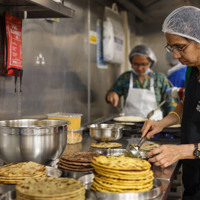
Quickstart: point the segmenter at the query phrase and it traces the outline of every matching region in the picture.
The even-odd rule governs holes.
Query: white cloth
[[[184,65],[183,65],[179,62],[178,64],[171,68],[167,71],[168,76],[169,76],[174,72],[186,66]]]
[[[153,87],[154,81],[153,82],[153,77],[151,74],[150,85],[150,90],[147,89],[133,88],[133,77],[132,72],[130,78],[129,90],[127,98],[123,109],[123,113],[125,113],[125,115],[132,116],[136,116],[144,118],[146,118],[148,113],[157,107],[156,98],[154,90],[154,85]],[[159,109],[155,111],[153,116],[149,119],[155,120],[159,120],[163,118],[163,114],[161,110]]]

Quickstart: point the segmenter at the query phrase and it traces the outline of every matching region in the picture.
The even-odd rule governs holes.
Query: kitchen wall
[[[128,15],[123,11],[123,17],[124,25],[129,25],[126,29],[126,58],[125,62],[121,65],[113,64],[107,64],[107,68],[98,68],[96,58],[96,44],[90,43],[88,31],[96,31],[97,21],[103,21],[104,5],[111,6],[112,1],[90,0],[68,0],[64,3],[76,11],[75,18],[70,18],[62,19],[58,22],[54,22],[46,19],[27,19],[23,20],[23,67],[24,71],[22,87],[22,93],[19,92],[19,79],[17,85],[18,92],[14,92],[14,77],[0,77],[0,119],[9,119],[44,115],[48,113],[56,112],[79,113],[83,114],[82,120],[83,124],[92,122],[93,120],[118,112],[113,107],[105,102],[105,94],[119,75],[125,70],[131,69],[127,59],[128,53],[134,45],[145,42],[151,46],[160,59],[160,66],[156,69],[166,72],[162,65],[165,65],[164,54],[160,50],[164,43],[164,37],[160,32],[160,28],[157,24],[153,29],[136,22],[134,14]]]

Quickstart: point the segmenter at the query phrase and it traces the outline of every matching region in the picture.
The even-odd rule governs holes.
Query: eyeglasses
[[[192,42],[193,41],[190,42],[186,45],[182,46],[184,47],[170,46],[168,43],[165,47],[166,51],[171,52],[169,53],[174,53],[178,55],[183,55],[185,50]]]
[[[143,66],[141,67],[146,67],[150,65],[151,63],[152,62],[146,63],[137,63],[133,62],[132,65],[136,67]]]

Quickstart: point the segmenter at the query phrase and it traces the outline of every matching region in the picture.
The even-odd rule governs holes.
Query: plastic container
[[[70,122],[72,123],[68,125],[68,130],[75,130],[80,129],[81,125],[81,118],[83,115],[84,114],[72,113],[64,113],[56,112],[58,113],[53,113],[47,114],[49,120],[50,119],[54,119],[65,120]]]
[[[82,141],[82,129],[78,129],[74,130],[69,130],[67,136],[67,144],[75,144],[83,142]]]

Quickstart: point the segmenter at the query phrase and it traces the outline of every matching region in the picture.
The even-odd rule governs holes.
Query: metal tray
[[[152,190],[146,192],[130,193],[106,193],[93,191],[89,190],[93,180],[94,176],[93,174],[90,174],[82,176],[77,180],[81,181],[85,186],[86,191],[87,189],[86,195],[86,199],[89,200],[123,200],[127,199],[142,200],[156,199],[158,197],[162,194],[161,181],[157,179],[154,179],[153,184],[153,189],[150,189]]]
[[[103,155],[119,155],[126,154],[126,149],[96,149],[95,151]],[[146,159],[145,154],[148,152],[140,150],[139,151],[139,152],[141,156],[142,159]]]

